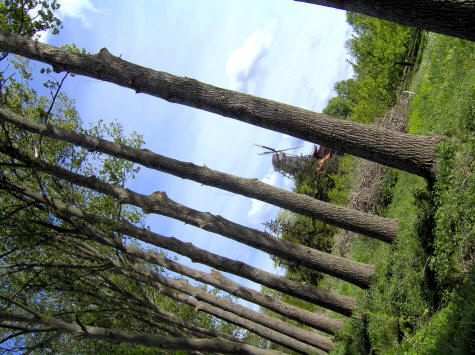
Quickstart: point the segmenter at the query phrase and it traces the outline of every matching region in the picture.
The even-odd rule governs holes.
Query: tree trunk
[[[308,331],[264,314],[256,312],[250,309],[204,291],[196,287],[191,286],[185,279],[178,280],[164,277],[161,275],[137,264],[129,265],[133,271],[149,280],[158,282],[163,285],[177,291],[182,292],[191,296],[197,300],[221,309],[258,324],[288,336],[299,341],[316,347],[325,351],[330,351],[333,346],[331,339],[320,335],[318,333]],[[116,267],[121,268],[119,264],[114,261]]]
[[[139,228],[125,221],[117,222],[68,205],[54,199],[46,200],[44,196],[25,188],[7,183],[4,187],[11,191],[19,191],[22,195],[30,197],[42,203],[50,204],[61,213],[80,218],[91,224],[104,224],[116,232],[134,237],[142,241],[177,253],[190,258],[194,262],[201,263],[222,271],[246,278],[257,283],[345,315],[350,316],[355,307],[355,299],[351,297],[335,294],[327,290],[319,289],[303,283],[298,283],[256,268],[244,263],[217,255],[196,247],[192,244],[183,242],[175,238],[162,236],[144,228]],[[240,287],[235,289],[232,283],[226,291],[232,294],[263,306],[292,319],[324,331],[331,332],[334,326],[341,326],[341,323],[331,322],[326,318],[290,305],[254,291],[258,296],[253,299],[249,298],[253,293],[248,292],[247,288]],[[213,278],[217,277],[216,273],[212,274]],[[227,290],[232,287],[235,290]]]
[[[0,109],[0,119],[13,124],[25,130],[78,145],[92,151],[97,151],[140,164],[149,168],[169,173],[185,179],[189,179],[200,183],[219,188],[276,205],[294,212],[318,219],[341,228],[366,235],[389,243],[397,240],[397,219],[385,218],[368,214],[315,199],[306,195],[295,193],[266,184],[256,179],[247,179],[224,173],[190,163],[178,161],[152,152],[146,149],[139,149],[51,125],[44,125],[25,118],[6,109]]]
[[[237,297],[242,296],[241,298],[257,304],[268,303],[270,302],[259,302],[259,300],[269,298],[274,299],[263,294],[240,285],[226,278],[221,274],[213,269],[210,274],[202,272],[173,261],[159,254],[130,247],[124,244],[117,245],[106,244],[115,248],[128,255],[162,267],[193,279],[213,286],[219,289],[227,292]],[[337,330],[341,330],[343,320],[339,319],[333,319],[322,316],[320,320],[325,322],[325,326],[316,328],[332,334]],[[293,335],[296,339],[306,342],[305,335],[301,338]],[[283,302],[276,300],[278,303],[283,304],[287,309],[289,305]],[[205,299],[203,300],[218,307],[218,305]],[[198,299],[195,293],[187,293]],[[231,309],[220,307],[234,313]],[[269,326],[277,331],[281,330]],[[258,320],[250,319],[258,323]],[[99,240],[100,243],[104,242]],[[180,289],[184,293],[185,291]],[[302,311],[301,309],[294,307]],[[280,310],[278,313],[282,313]]]
[[[368,288],[375,268],[374,266],[353,261],[298,244],[283,240],[261,231],[243,226],[212,214],[195,210],[179,204],[168,198],[165,192],[155,192],[148,196],[115,186],[104,182],[94,177],[88,177],[73,173],[65,169],[47,163],[39,159],[27,157],[12,147],[7,147],[0,145],[0,151],[25,163],[31,167],[79,185],[116,198],[120,203],[133,205],[141,208],[146,213],[153,213],[160,214],[229,238],[258,249],[285,259],[291,260],[314,269],[352,283],[363,288]]]
[[[160,308],[147,297],[141,298],[114,283],[110,279],[106,279],[109,287],[113,286],[113,290],[121,294],[128,301],[127,309],[133,309],[137,313],[143,313],[146,309],[146,314],[154,320],[154,326],[158,322],[164,322],[182,331],[186,329],[190,333],[195,336],[202,337],[220,337],[230,341],[234,341],[242,343],[246,343],[244,340],[234,338],[230,335],[223,333],[213,329],[204,328],[196,325],[193,321],[186,320],[172,313],[166,311]],[[108,303],[113,304],[117,302],[117,298],[112,299],[106,298]],[[129,305],[135,302],[140,308],[137,308]],[[118,303],[119,307],[124,307],[124,304]],[[101,298],[100,293],[96,297]],[[176,336],[179,334],[171,334]]]
[[[175,76],[171,74],[157,71],[128,62],[112,55],[104,48],[97,55],[88,55],[78,54],[4,32],[0,32],[0,49],[51,64],[56,72],[67,71],[114,83],[133,89],[138,93],[146,93],[175,103],[179,103],[211,112],[290,135],[331,148],[416,174],[428,178],[435,178],[435,167],[436,161],[435,148],[441,137],[418,136],[396,132],[370,125],[365,125],[339,119],[293,106],[209,85],[190,78]]]
[[[243,316],[237,315],[233,313],[237,309],[231,306],[233,312],[224,310],[225,302],[221,302],[218,297],[214,296],[217,300],[214,301],[216,305],[209,304],[210,298],[205,301],[199,301],[200,289],[190,286],[185,279],[177,280],[163,277],[158,273],[134,262],[138,259],[131,258],[129,262],[119,261],[115,258],[110,258],[102,254],[95,249],[84,243],[76,243],[76,250],[86,257],[101,261],[110,266],[110,271],[126,277],[130,279],[154,288],[161,294],[179,302],[192,306],[197,311],[202,311],[233,324],[237,325],[276,343],[302,353],[307,353],[307,348],[316,353],[323,353],[320,349],[311,346],[281,332],[277,331],[248,319],[245,311]]]
[[[53,328],[50,331],[55,331],[60,333],[71,334],[77,338],[95,339],[113,343],[118,342],[136,344],[164,349],[185,350],[215,351],[221,353],[263,355],[282,354],[279,352],[263,349],[251,345],[232,342],[221,338],[215,338],[197,339],[185,337],[171,337],[147,333],[140,333],[125,331],[117,329],[95,327],[91,326],[68,323],[61,320],[48,317],[37,314],[24,314],[9,312],[0,312],[0,321],[4,324],[7,322],[21,322],[30,325],[42,325]]]
[[[239,326],[255,333],[262,337],[281,345],[294,350],[298,352],[307,353],[307,349],[311,349],[317,353],[322,353],[321,350],[310,346],[282,333],[276,331],[239,316],[215,306],[197,300],[182,293],[175,292],[167,287],[162,286],[162,284],[147,277],[133,273],[122,268],[116,268],[117,272],[125,276],[147,284],[155,288],[162,294],[175,300],[189,305],[193,307],[198,311],[203,311],[228,322]]]
[[[416,27],[425,30],[465,39],[475,41],[475,0],[356,0],[295,0],[297,1],[315,4],[359,13],[408,26]]]

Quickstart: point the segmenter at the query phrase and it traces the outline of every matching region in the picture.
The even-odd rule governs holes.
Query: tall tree
[[[90,225],[101,224],[106,225],[109,230],[136,238],[144,242],[188,257],[194,262],[198,262],[235,275],[243,277],[255,282],[312,302],[320,306],[348,316],[353,312],[355,305],[355,300],[350,297],[339,295],[307,285],[293,282],[243,263],[214,254],[174,238],[161,236],[145,228],[139,228],[126,221],[116,221],[97,215],[43,195],[9,182],[4,176],[0,176],[0,188],[18,193],[22,196],[30,198],[40,203],[46,203],[56,211],[55,217],[61,218],[61,214],[79,218]],[[154,260],[160,260],[160,265],[170,270],[223,290],[233,295],[257,304],[299,322],[331,334],[342,327],[342,320],[329,319],[265,296],[260,293],[231,281],[215,270],[213,270],[208,274],[195,270],[167,259],[163,256],[154,256]],[[114,245],[114,247],[121,249],[122,245]]]
[[[75,251],[67,234],[76,231],[66,222],[56,217],[31,200],[24,201],[25,195],[15,201],[9,193],[0,192],[0,271],[1,295],[20,301],[49,315],[58,314],[63,319],[70,319],[76,313],[85,323],[132,330],[139,324],[141,328],[151,332],[179,336],[190,335],[227,337],[221,332],[214,332],[199,326],[199,322],[209,325],[217,324],[212,316],[203,316],[192,310],[153,294],[155,308],[154,315],[150,316],[150,305],[130,305],[126,298],[112,297],[99,291],[104,285],[104,272],[108,268],[98,262],[75,258]],[[20,145],[29,154],[40,156],[47,161],[71,171],[93,174],[103,180],[122,186],[134,173],[135,169],[132,163],[88,152],[46,137],[42,139],[20,131],[9,125],[0,124],[0,141]],[[114,200],[82,188],[74,187],[66,182],[53,179],[39,172],[26,172],[5,155],[0,155],[0,170],[9,180],[27,186],[48,196],[54,196],[116,221],[141,224],[141,215],[129,207],[122,206]],[[2,87],[2,104],[24,115],[35,117],[43,122],[47,119],[59,125],[81,130],[81,122],[70,100],[60,93],[53,98],[37,97],[35,92],[28,87],[28,79],[21,85],[12,75]],[[0,336],[2,345],[11,344],[23,347],[25,351],[45,348],[58,350],[64,348],[69,352],[82,347],[81,343],[70,342],[59,334],[41,332],[35,333],[3,328],[0,333],[6,337]],[[91,129],[95,134],[109,136],[113,139],[138,147],[143,143],[140,137],[125,138],[119,125],[107,126],[100,124]],[[122,289],[141,289],[123,278],[114,277]],[[30,75],[25,62],[16,62],[24,80]],[[183,321],[161,311],[160,307],[171,310],[176,314],[185,317]],[[4,311],[11,308],[11,303],[0,299],[0,306]],[[113,253],[111,248],[100,247],[100,252],[107,256]],[[116,233],[118,239],[126,238],[124,234]],[[96,344],[88,344],[89,349],[96,349]]]
[[[97,55],[88,55],[75,53],[4,32],[0,34],[0,49],[50,64],[56,72],[67,71],[107,81],[133,89],[138,93],[146,93],[169,101],[194,107],[281,132],[370,160],[429,178],[435,178],[435,170],[436,158],[435,149],[440,137],[410,135],[339,119],[289,105],[217,87],[188,78],[157,71],[128,62],[112,55],[104,47]]]
[[[407,26],[411,26],[430,31],[474,41],[475,39],[475,24],[473,20],[475,17],[475,1],[471,0],[394,0],[390,1],[384,0],[296,0],[297,1],[315,4],[349,11],[356,12],[394,22]]]
[[[50,285],[40,284],[39,289],[47,293],[52,288],[57,291],[62,290],[61,281],[61,270],[76,269],[88,270],[94,276],[93,280],[99,277],[106,280],[106,285],[115,282],[110,280],[110,272],[115,273],[144,284],[149,285],[163,295],[244,327],[280,344],[302,352],[307,346],[292,338],[299,338],[309,344],[313,344],[328,350],[331,346],[331,342],[326,339],[290,326],[268,317],[264,317],[196,288],[189,286],[185,280],[175,280],[162,276],[163,272],[158,272],[144,265],[138,258],[144,261],[148,260],[157,265],[161,264],[162,257],[153,252],[145,252],[124,243],[115,235],[87,225],[76,220],[66,219],[59,214],[56,221],[65,220],[69,226],[64,225],[60,228],[51,223],[45,223],[49,230],[56,229],[58,233],[51,243],[52,248],[58,247],[68,254],[74,256],[72,260],[53,252],[51,261],[42,256],[37,260],[30,256],[25,262],[7,263],[9,269],[19,271],[25,267],[46,271],[51,278]],[[111,246],[121,253],[109,253],[107,249],[97,248],[96,244],[87,243],[82,240],[98,242],[103,246]],[[91,291],[91,287],[79,287],[77,291],[83,296],[78,300],[87,304],[87,299],[83,294]],[[193,298],[171,292],[170,288],[189,294]],[[262,324],[270,328],[277,329],[277,333],[254,323]],[[119,279],[118,289],[124,287],[124,280]],[[228,311],[238,314],[237,317],[229,314]],[[128,299],[135,298],[127,294]],[[98,304],[96,299],[92,304]],[[160,317],[165,312],[159,312]],[[158,286],[157,282],[165,286]],[[172,319],[172,323],[178,323]],[[226,311],[220,310],[225,307]],[[35,283],[39,281],[36,277]],[[147,308],[151,307],[146,303]]]
[[[82,233],[73,217],[55,216],[49,208],[49,198],[53,196],[117,222],[143,224],[139,213],[113,199],[35,171],[27,171],[7,156],[0,154],[0,171],[10,182],[21,183],[48,198],[40,203],[16,191],[0,191],[0,319],[0,343],[5,351],[79,353],[84,351],[125,353],[130,350],[142,353],[159,353],[143,346],[115,345],[92,341],[94,339],[175,349],[226,351],[234,353],[272,353],[249,345],[229,334],[243,334],[237,327],[165,297],[149,285],[117,274],[102,261],[105,256],[128,265],[130,257],[109,245],[100,243]],[[38,156],[52,164],[61,166],[67,170],[95,175],[104,181],[120,186],[135,172],[132,163],[94,153],[43,137],[39,138],[22,132],[7,124],[0,124],[0,140],[18,145],[28,154]],[[4,79],[2,71],[0,75],[1,105],[27,117],[34,117],[44,123],[48,121],[84,132],[73,106],[60,91],[62,82],[47,82],[53,98],[36,97],[35,92],[15,79],[15,74]],[[59,6],[55,1],[25,1],[4,1],[0,2],[1,28],[30,37],[37,31],[59,26],[53,13]],[[119,126],[108,127],[100,124],[89,133],[110,136],[117,141],[131,145],[140,145],[141,137],[125,138]],[[15,65],[21,75],[21,80],[27,83],[31,77],[26,61],[16,60]],[[122,232],[113,233],[113,240],[129,247],[136,243]],[[160,266],[138,261],[142,267],[157,273],[167,273]],[[81,338],[80,342],[67,337],[68,333]],[[104,232],[100,226],[90,225],[98,233]],[[39,12],[35,18],[29,17],[33,9]],[[7,58],[5,52],[0,60]],[[306,345],[299,345],[302,351]]]
[[[363,264],[297,244],[279,239],[267,233],[234,223],[222,217],[195,210],[180,204],[170,199],[165,192],[155,192],[148,196],[104,182],[92,176],[77,174],[39,159],[27,156],[12,145],[0,144],[0,152],[20,161],[27,166],[67,181],[73,184],[85,187],[116,199],[121,204],[127,204],[139,207],[146,213],[155,213],[174,218],[208,231],[222,235],[237,241],[275,255],[284,258],[300,262],[302,264],[349,282],[364,288],[369,287],[374,270],[374,265]]]
[[[138,163],[150,168],[170,173],[183,178],[189,179],[273,204],[323,221],[338,227],[373,237],[386,242],[392,242],[396,240],[397,230],[397,220],[370,215],[358,211],[324,202],[305,195],[292,192],[269,185],[254,179],[246,179],[235,176],[190,163],[183,162],[154,153],[146,149],[139,149],[118,143],[50,125],[46,126],[25,118],[6,109],[0,109],[0,119],[15,125],[22,129],[75,144],[87,149],[109,154],[118,158],[126,159],[132,162]]]

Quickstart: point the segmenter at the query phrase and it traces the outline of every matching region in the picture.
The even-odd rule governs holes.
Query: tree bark
[[[123,288],[121,288],[114,283],[114,291],[118,292],[125,296],[128,304],[132,303],[134,301],[139,304],[140,309],[135,309],[135,312],[143,312],[146,308],[148,317],[149,316],[153,315],[154,318],[157,318],[161,321],[176,327],[181,330],[186,329],[193,334],[197,335],[200,337],[206,336],[207,337],[219,337],[231,341],[236,341],[242,343],[246,343],[240,339],[236,339],[229,335],[215,330],[201,327],[190,321],[181,318],[172,313],[165,311],[159,307],[149,299],[138,298],[137,296]],[[111,301],[109,298],[107,301],[111,303],[117,300]],[[106,282],[111,285],[111,279]],[[129,309],[133,307],[128,307]]]
[[[130,247],[123,244],[119,246],[115,245],[110,245],[124,253],[131,256],[162,267],[193,279],[213,286],[234,295],[238,294],[245,295],[246,292],[250,295],[241,298],[246,299],[252,302],[256,299],[266,298],[266,296],[253,290],[242,286],[226,278],[221,274],[213,269],[209,274],[191,268],[173,261],[159,254]],[[216,304],[213,298],[208,299],[211,295],[205,293],[201,296],[200,290],[194,291],[186,291],[180,288],[179,290],[189,294],[198,299],[231,312],[250,319],[258,323],[269,327],[277,331],[283,330],[275,327],[282,327],[282,323],[277,321],[276,326],[271,326],[260,321],[261,314],[255,315],[251,312],[253,318],[243,315],[247,312],[242,306],[234,305],[240,313],[231,310],[231,306],[226,303],[224,306]],[[341,319],[332,319],[325,317],[325,327],[324,331],[334,334],[336,330],[340,330],[343,322]],[[286,331],[285,333],[303,342],[314,341],[306,339],[309,337],[308,332],[300,334],[300,328],[298,328],[297,334],[292,334]],[[316,337],[323,343],[327,342],[328,348],[321,348],[324,350],[329,350],[330,344],[327,338]],[[275,322],[275,319],[263,315],[263,319],[267,322]],[[165,285],[172,287],[170,283]],[[315,346],[320,347],[316,342]],[[313,339],[314,333],[310,338]]]
[[[356,0],[295,0],[297,1],[315,4],[359,13],[408,26],[415,27],[429,31],[470,40],[475,41],[475,0]]]
[[[155,170],[163,171],[185,179],[189,179],[203,184],[219,188],[276,205],[294,212],[318,219],[335,226],[368,236],[390,243],[396,240],[398,223],[397,219],[379,217],[314,199],[309,196],[292,192],[266,184],[256,179],[246,179],[189,163],[183,162],[154,153],[147,149],[139,149],[51,125],[44,125],[25,118],[6,109],[0,109],[0,119],[15,125],[21,129],[64,141],[77,145],[92,151],[97,151],[134,162]]]
[[[196,247],[192,244],[183,242],[175,238],[163,236],[143,228],[139,228],[125,221],[118,222],[66,204],[58,200],[46,198],[42,195],[20,186],[6,183],[5,188],[11,191],[19,191],[22,195],[30,197],[42,203],[50,204],[61,213],[80,218],[90,224],[104,224],[116,232],[134,237],[142,241],[158,247],[166,249],[190,258],[194,262],[201,263],[222,271],[246,278],[257,283],[290,295],[302,299],[344,315],[350,316],[355,307],[355,298],[337,294],[302,283],[298,283],[256,268],[244,263],[217,255]],[[224,285],[222,289],[237,297],[253,302],[292,319],[332,334],[333,330],[341,327],[341,321],[330,319],[304,310],[260,293],[238,285],[219,276],[217,272],[211,272],[212,278],[219,279]]]
[[[253,332],[264,338],[298,352],[305,353],[310,349],[318,354],[323,352],[319,349],[315,348],[297,340],[289,336],[256,323],[244,317],[238,316],[219,307],[214,306],[205,302],[200,301],[192,297],[187,296],[182,293],[177,293],[159,282],[149,277],[126,270],[123,268],[116,268],[117,272],[125,276],[147,284],[153,287],[164,295],[178,301],[189,305],[193,307],[198,311],[202,311],[212,315]]]
[[[75,324],[37,314],[24,314],[9,312],[0,312],[0,320],[3,322],[21,322],[29,324],[42,325],[52,327],[52,331],[56,331],[62,333],[71,334],[79,339],[84,338],[101,340],[114,343],[118,342],[136,344],[164,349],[185,350],[216,351],[216,352],[236,354],[263,355],[282,354],[279,352],[259,348],[251,345],[232,342],[221,338],[215,338],[197,339],[185,337],[170,337],[147,333],[140,333],[125,331],[117,329],[95,327],[91,326]]]
[[[104,47],[97,55],[88,55],[78,54],[4,32],[0,32],[0,49],[51,64],[56,72],[67,71],[114,83],[134,90],[138,93],[146,93],[173,102],[190,106],[290,135],[373,161],[433,179],[435,175],[436,156],[435,151],[436,144],[440,141],[440,137],[418,136],[396,132],[370,125],[365,125],[339,119],[293,106],[217,87],[192,79],[150,69],[128,62],[112,55]]]
[[[47,163],[39,159],[27,157],[14,148],[0,145],[0,152],[4,153],[25,163],[31,167],[76,184],[116,198],[120,203],[133,205],[141,208],[146,213],[153,213],[160,214],[226,237],[282,258],[294,261],[314,269],[352,283],[363,288],[368,288],[375,268],[374,266],[353,261],[294,243],[277,238],[268,233],[243,226],[207,212],[198,211],[179,204],[168,198],[165,192],[155,192],[148,196],[115,186],[104,182],[94,177],[89,177],[73,173],[65,169]]]
[[[227,334],[211,329],[201,327],[190,321],[181,318],[172,313],[166,311],[160,308],[149,299],[139,298],[134,294],[115,284],[110,279],[106,279],[109,288],[122,295],[124,299],[119,299],[115,293],[112,299],[100,294],[99,290],[95,290],[93,297],[109,304],[114,304],[121,308],[132,311],[137,314],[145,314],[152,319],[147,323],[157,327],[157,322],[165,323],[171,326],[166,330],[174,336],[183,336],[184,329],[189,336],[189,334],[200,337],[219,337],[231,341],[245,343],[243,340],[235,338]],[[67,289],[68,292],[74,291],[81,294],[81,289]],[[170,327],[175,327],[181,331],[181,334],[172,328]],[[162,323],[159,327],[163,327]]]
[[[163,277],[162,275],[136,264],[130,266],[134,272],[150,280],[156,281],[165,286],[191,296],[197,300],[234,314],[238,316],[256,323],[297,340],[325,351],[330,351],[333,346],[331,339],[320,335],[318,333],[305,330],[280,320],[252,310],[243,306],[234,303],[221,297],[215,296],[196,287],[191,286],[184,278],[179,280]],[[116,267],[121,268],[121,266],[114,261]]]

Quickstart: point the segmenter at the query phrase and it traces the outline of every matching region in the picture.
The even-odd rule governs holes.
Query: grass
[[[410,88],[416,93],[410,106],[408,129],[411,134],[442,135],[446,137],[438,148],[437,182],[431,187],[422,178],[403,172],[398,172],[396,183],[388,187],[392,201],[381,213],[388,217],[400,218],[399,241],[391,246],[359,236],[351,241],[348,258],[378,265],[371,290],[365,291],[328,277],[325,284],[335,292],[356,296],[359,301],[355,319],[348,320],[343,331],[338,336],[332,354],[468,354],[475,346],[472,336],[475,310],[473,257],[475,233],[475,180],[473,172],[475,152],[475,43],[433,34],[429,34],[424,42],[424,50],[420,52]],[[343,201],[340,190],[337,197]]]
[[[374,171],[358,158],[346,156],[339,162],[339,172],[334,175],[335,187],[329,194],[331,203],[365,209],[364,204],[349,195],[363,191],[361,181],[379,184],[380,196],[374,200],[380,203],[369,212],[399,219],[398,242],[392,245],[348,232],[339,233],[334,238],[333,253],[361,262],[377,265],[371,288],[366,290],[326,275],[318,286],[336,293],[357,298],[357,308],[353,317],[345,322],[344,329],[335,336],[333,354],[469,354],[475,347],[472,337],[475,309],[473,254],[475,250],[475,179],[473,174],[475,151],[475,43],[433,34],[423,36],[414,61],[414,70],[406,76],[401,86],[414,92],[410,106],[406,101],[398,100],[398,110],[391,110],[391,115],[401,115],[402,128],[405,124],[404,116],[409,115],[407,130],[414,134],[444,136],[438,147],[437,180],[429,185],[423,178],[387,167],[378,172],[380,179],[374,178]],[[313,305],[312,310],[334,318],[342,316]],[[387,106],[376,106],[377,116],[384,116]],[[365,116],[370,114],[364,110],[370,105],[369,101],[360,107]]]

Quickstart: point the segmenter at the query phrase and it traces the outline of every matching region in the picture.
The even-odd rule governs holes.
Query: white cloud
[[[329,100],[331,93],[331,88],[329,87],[327,87],[320,96],[320,98],[319,98],[322,105],[326,105],[328,100]]]
[[[283,181],[284,187],[285,189],[289,190],[294,187],[294,182],[293,180],[288,178],[289,177],[283,177]]]
[[[277,21],[270,21],[264,28],[260,28],[253,32],[240,47],[231,52],[226,65],[226,74],[232,81],[232,88],[238,90],[247,92],[250,81],[262,73],[262,60],[267,56],[274,37],[274,32],[277,26]]]
[[[271,214],[275,208],[273,205],[260,201],[261,200],[252,199],[250,208],[247,214],[250,220],[251,224],[255,226],[259,226],[262,222],[268,220]],[[270,169],[265,177],[261,181],[267,184],[274,186],[278,186],[280,176],[278,172],[277,172],[272,169]]]
[[[51,36],[51,31],[39,31],[35,34],[38,36],[38,41],[44,43],[48,43]]]
[[[60,7],[56,14],[62,21],[66,17],[71,17],[75,18],[80,19],[83,25],[87,27],[90,26],[89,18],[90,12],[96,12],[98,11],[91,2],[90,0],[60,0]],[[39,41],[43,43],[48,43],[50,39],[52,34],[51,29],[46,31],[40,31],[36,34],[39,36]],[[36,16],[39,9],[40,8],[36,8],[31,10],[32,17]]]
[[[280,176],[276,171],[272,170],[271,169],[268,173],[261,181],[265,183],[273,186],[277,186],[278,181]]]
[[[60,4],[61,6],[59,10],[59,14],[60,18],[68,17],[66,16],[77,18],[81,20],[85,26],[89,26],[88,16],[90,12],[96,12],[98,11],[91,2],[90,0],[61,0]]]

